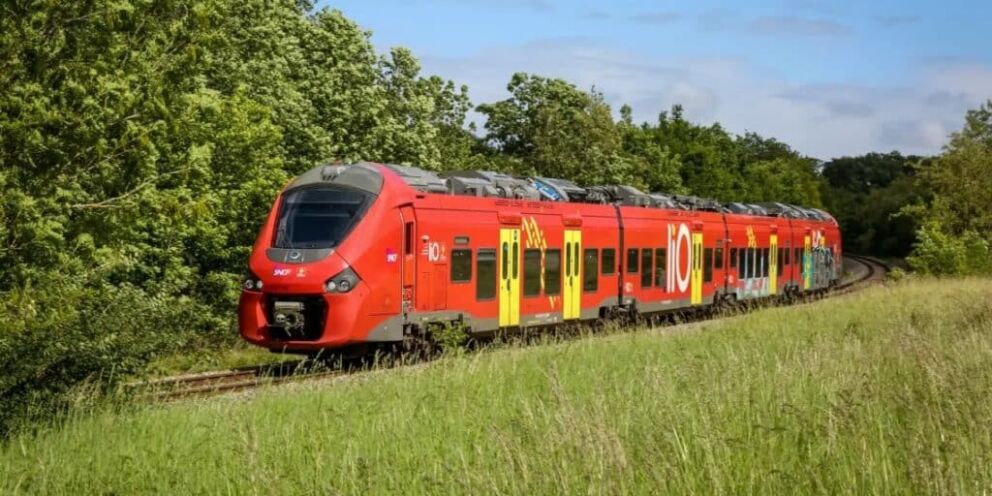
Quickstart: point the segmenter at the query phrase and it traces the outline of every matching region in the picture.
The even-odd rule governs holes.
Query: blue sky
[[[392,46],[410,47],[422,62],[424,71],[467,84],[474,104],[506,98],[505,86],[513,72],[522,71],[563,78],[585,89],[595,86],[617,110],[622,103],[632,104],[636,120],[655,121],[658,112],[680,102],[691,120],[704,123],[719,122],[734,133],[753,131],[785,141],[804,153],[821,158],[875,151],[899,150],[906,153],[936,153],[950,132],[960,127],[965,111],[992,97],[992,1],[875,1],[765,0],[753,2],[697,2],[513,0],[497,1],[475,0],[324,0],[317,5],[339,9],[373,34],[372,40],[381,52]]]

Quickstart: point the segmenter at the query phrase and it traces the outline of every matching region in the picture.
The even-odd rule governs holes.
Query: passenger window
[[[627,273],[636,273],[639,271],[638,264],[638,249],[627,249]]]
[[[787,248],[783,248],[784,261],[784,265],[789,265],[791,264],[790,253],[791,255],[791,250]]]
[[[719,247],[715,249],[714,269],[723,269],[723,247]]]
[[[654,274],[652,268],[653,254],[651,249],[643,249],[641,252],[641,284],[642,288],[648,288],[652,286]]]
[[[758,265],[758,250],[754,248],[748,248],[748,261],[749,265],[747,273],[748,273],[748,278],[752,278],[757,277],[759,273],[757,269]]]
[[[571,277],[572,257],[572,252],[570,243],[565,243],[565,277]]]
[[[763,248],[762,251],[762,277],[767,277],[769,274],[769,248]]]
[[[477,251],[476,274],[476,296],[477,300],[486,300],[494,298],[496,294],[496,284],[497,280],[496,267],[496,249],[481,249]]]
[[[732,268],[736,268],[737,266],[737,248],[731,248],[730,250],[729,263],[729,267]]]
[[[514,241],[512,248],[513,251],[512,256],[512,278],[517,279],[519,276],[519,269],[518,271],[519,263],[519,247],[518,242]]]
[[[712,281],[713,267],[713,248],[704,248],[703,267],[704,272],[703,279],[706,284]]]
[[[655,252],[655,286],[664,290],[667,284],[666,275],[667,262],[666,253],[666,249],[662,248],[658,248],[654,250]]]
[[[737,264],[738,268],[738,278],[743,279],[747,278],[746,268],[747,252],[747,248],[742,248],[738,250],[738,260]]]
[[[524,252],[524,262],[523,271],[524,269],[523,293],[525,297],[540,295],[541,285],[541,253],[539,249],[526,249]]]
[[[574,263],[573,270],[573,276],[581,276],[581,269],[580,265],[581,261],[579,251],[579,242],[572,243],[573,251],[573,259]]]
[[[472,251],[467,249],[457,249],[452,251],[451,256],[451,281],[454,283],[462,283],[471,281],[472,269]]]
[[[583,290],[589,292],[594,292],[598,290],[598,279],[599,275],[598,260],[598,249],[584,249],[584,260],[585,270],[583,274]]]
[[[558,295],[560,293],[561,281],[561,250],[557,249],[548,249],[545,253],[544,291],[546,296]]]
[[[501,270],[500,274],[502,279],[507,279],[509,272],[509,245],[507,242],[503,242],[502,245]]]
[[[760,278],[762,269],[761,268],[761,248],[756,248],[752,249],[753,255],[753,266],[751,271],[752,277]]]
[[[802,253],[802,248],[795,248],[795,257],[794,259],[796,264],[798,264],[802,266],[803,262]]]
[[[613,275],[615,272],[615,249],[611,248],[603,249],[602,256],[602,275]]]

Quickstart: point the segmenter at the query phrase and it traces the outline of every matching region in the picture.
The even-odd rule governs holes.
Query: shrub
[[[912,269],[922,273],[936,275],[955,275],[992,273],[992,256],[988,242],[977,233],[969,230],[957,235],[946,232],[943,225],[937,220],[930,220],[917,231],[918,240],[911,255],[906,259]]]
[[[0,436],[5,436],[26,422],[47,420],[78,401],[80,389],[86,386],[105,391],[113,388],[121,379],[137,372],[155,357],[175,351],[198,330],[208,331],[219,324],[203,316],[211,315],[204,306],[189,299],[154,295],[129,285],[113,286],[103,284],[91,288],[67,279],[53,278],[53,283],[44,288],[30,287],[8,292],[0,305],[0,321],[5,329],[0,334],[0,363],[6,364],[0,380]]]

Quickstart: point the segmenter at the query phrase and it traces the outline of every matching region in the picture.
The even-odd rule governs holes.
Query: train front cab
[[[399,341],[403,339],[401,269],[412,255],[412,244],[404,245],[404,220],[397,206],[412,201],[412,190],[397,183],[398,177],[376,164],[361,164],[345,167],[326,166],[312,169],[295,180],[278,196],[258,236],[249,261],[249,271],[239,302],[239,331],[247,341],[277,351],[305,352],[376,342]]]

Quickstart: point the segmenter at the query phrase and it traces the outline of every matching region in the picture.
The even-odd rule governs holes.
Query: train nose
[[[333,338],[332,333],[339,331],[347,331],[354,314],[368,294],[360,276],[343,257],[332,251],[316,261],[305,263],[285,263],[283,256],[273,260],[269,258],[252,267],[243,287],[240,312],[242,334],[250,341],[261,343],[277,342],[287,345],[298,346],[315,345],[323,340]]]
[[[288,255],[280,254],[268,257],[256,266],[251,266],[251,273],[257,276],[263,284],[261,290],[268,294],[322,294],[329,291],[328,283],[343,275],[353,274],[335,282],[343,282],[345,286],[356,284],[359,280],[349,268],[349,264],[338,254],[332,251],[323,255],[318,259],[307,258],[306,262],[298,263],[286,262]],[[245,289],[252,289],[245,285]]]

